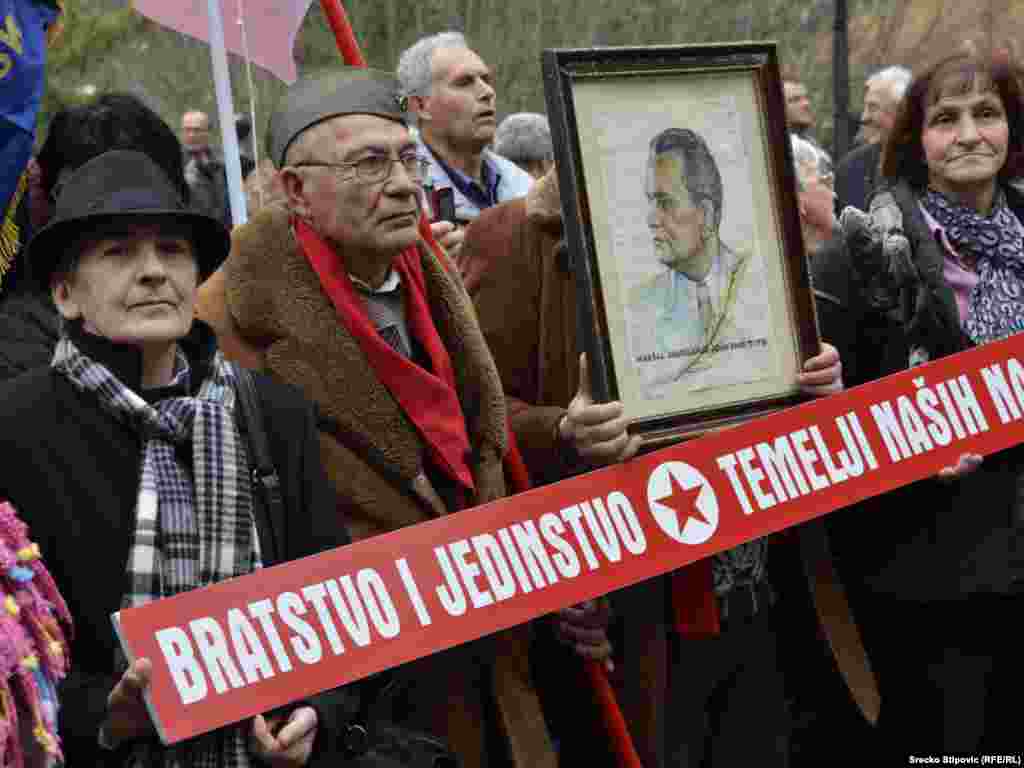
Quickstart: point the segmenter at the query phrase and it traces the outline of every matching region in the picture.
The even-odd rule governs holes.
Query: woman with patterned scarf
[[[1004,60],[957,53],[916,78],[908,90],[883,155],[884,187],[872,198],[870,218],[850,208],[842,214],[844,237],[817,255],[813,265],[822,336],[840,349],[847,385],[855,385],[1024,330],[1024,197],[1010,182],[1024,172],[1024,111],[1019,74]],[[1024,669],[1016,638],[999,627],[1024,608],[1024,545],[1021,497],[1024,457],[1019,446],[985,458],[968,453],[938,475],[834,514],[829,521],[831,541],[877,676],[881,703],[878,731],[885,757],[879,764],[904,764],[909,754],[970,754],[1019,750],[1018,700]],[[964,396],[958,381],[941,382],[922,376],[915,436],[916,444],[950,445],[951,436],[967,429],[949,403]]]
[[[312,407],[293,389],[262,375],[254,375],[256,396],[283,497],[283,510],[264,503],[252,486],[249,444],[236,419],[235,369],[217,352],[212,331],[192,318],[197,282],[212,272],[229,250],[229,234],[217,220],[187,210],[173,184],[148,155],[114,150],[87,162],[67,180],[57,201],[55,218],[30,242],[28,258],[34,279],[49,289],[65,323],[51,366],[27,373],[0,386],[0,498],[10,499],[30,526],[74,620],[73,667],[60,688],[60,732],[69,766],[207,766],[212,767],[336,765],[337,723],[347,708],[349,691],[340,689],[167,748],[161,747],[142,698],[152,669],[148,659],[127,664],[111,628],[110,613],[348,543],[347,532],[336,516],[333,493],[321,468]]]

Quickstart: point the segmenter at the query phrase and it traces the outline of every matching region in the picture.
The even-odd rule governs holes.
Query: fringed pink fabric
[[[63,760],[57,730],[57,700],[56,683],[66,675],[70,664],[69,651],[72,623],[66,604],[41,560],[38,546],[29,540],[27,528],[8,502],[0,504],[0,768],[26,768],[26,753],[40,752],[56,761]],[[22,743],[22,735],[29,731],[37,748]]]

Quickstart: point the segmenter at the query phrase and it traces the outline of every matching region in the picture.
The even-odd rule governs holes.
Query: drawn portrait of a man
[[[707,143],[696,131],[671,127],[657,134],[650,142],[645,171],[645,192],[648,203],[646,224],[652,240],[658,273],[633,287],[628,296],[627,317],[632,356],[648,397],[657,397],[670,385],[684,382],[689,389],[755,380],[759,376],[755,366],[743,365],[744,352],[766,351],[765,327],[767,307],[763,292],[757,291],[757,273],[749,253],[729,246],[719,236],[724,200],[722,176]]]

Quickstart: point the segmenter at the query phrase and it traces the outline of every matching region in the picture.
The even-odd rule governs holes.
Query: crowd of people
[[[195,109],[183,114],[179,134],[134,96],[112,93],[55,115],[28,174],[24,241],[0,285],[0,495],[31,532],[37,581],[55,586],[39,603],[55,654],[39,676],[48,709],[21,738],[31,766],[441,766],[538,768],[617,765],[584,675],[583,659],[605,664],[642,765],[675,768],[811,765],[855,754],[875,765],[904,765],[909,756],[1020,754],[1014,703],[1024,665],[997,620],[1021,609],[1021,453],[1016,447],[986,458],[969,454],[935,476],[832,513],[824,529],[845,601],[824,606],[803,576],[792,537],[754,540],[674,572],[167,748],[161,744],[144,701],[154,660],[126,658],[110,626],[110,613],[449,514],[633,457],[645,449],[624,403],[595,401],[577,316],[578,299],[550,130],[543,114],[517,113],[500,122],[493,69],[460,33],[445,32],[419,40],[397,58],[395,73],[345,68],[299,79],[272,113],[266,138],[271,170],[243,160],[252,212],[247,224],[231,228],[223,161],[211,141],[209,116]],[[782,78],[796,201],[820,325],[821,348],[792,374],[792,387],[812,399],[1016,333],[1024,326],[1024,201],[1014,182],[1024,174],[1024,92],[1011,58],[964,49],[918,74],[890,66],[867,79],[859,145],[836,165],[815,139],[813,106],[799,77]],[[684,334],[684,314],[707,365],[737,303],[765,301],[747,274],[749,258],[721,241],[722,177],[709,146],[695,131],[671,127],[651,139],[645,170],[649,229],[661,272],[638,292],[653,312],[647,344]],[[252,478],[264,434],[279,492],[271,496]],[[40,705],[19,692],[0,700],[0,763],[9,713]],[[829,624],[844,624],[854,647],[837,647]]]

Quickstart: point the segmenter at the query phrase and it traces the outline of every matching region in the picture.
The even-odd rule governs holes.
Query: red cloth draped
[[[713,577],[710,556],[677,570],[670,575],[670,585],[673,622],[678,633],[685,638],[709,637],[717,635],[720,630],[719,613],[717,600],[713,590]]]
[[[436,466],[465,490],[474,490],[474,482],[467,460],[471,450],[464,417],[457,395],[451,360],[434,325],[427,302],[425,282],[418,248],[413,246],[403,251],[393,263],[403,282],[406,316],[410,334],[418,341],[429,358],[432,370],[427,370],[407,359],[384,341],[368,317],[363,301],[353,286],[342,258],[305,222],[296,218],[294,225],[297,238],[307,259],[317,274],[322,287],[332,302],[342,323],[359,344],[376,375],[396,400],[422,437]]]

